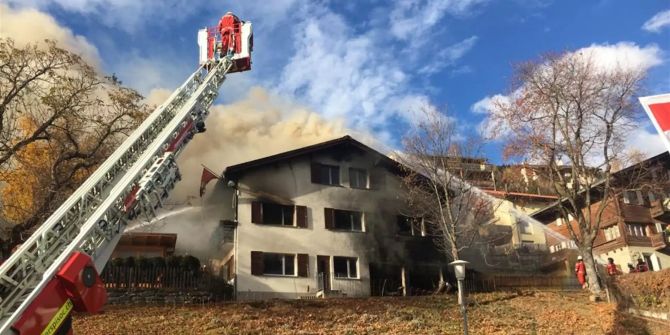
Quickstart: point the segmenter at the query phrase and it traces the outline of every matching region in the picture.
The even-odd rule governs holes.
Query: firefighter
[[[638,262],[636,268],[637,271],[635,272],[645,272],[649,271],[648,265],[645,262],[642,258],[638,258]]]
[[[611,276],[615,276],[619,274],[619,272],[616,266],[616,264],[614,264],[614,262],[613,258],[608,258],[607,271],[608,275]]]
[[[582,256],[580,256],[582,255],[578,256],[577,261],[575,265],[575,271],[577,278],[583,289],[587,287],[586,279],[586,275],[585,264],[584,264]]]

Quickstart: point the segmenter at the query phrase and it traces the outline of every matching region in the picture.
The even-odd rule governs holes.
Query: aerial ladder
[[[250,70],[253,39],[250,22],[242,21],[230,12],[224,15],[216,27],[202,29],[198,33],[199,67],[166,101],[150,114],[141,124],[45,222],[0,266],[0,334],[46,334],[71,334],[71,311],[97,313],[107,301],[106,291],[99,275],[129,222],[141,215],[148,218],[155,217],[155,210],[161,206],[176,182],[181,179],[176,159],[196,133],[205,131],[205,118],[227,74]]]

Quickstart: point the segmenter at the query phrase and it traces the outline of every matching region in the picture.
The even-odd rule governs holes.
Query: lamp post
[[[469,264],[469,262],[461,260],[456,260],[448,264],[454,267],[454,270],[457,281],[458,287],[458,302],[460,306],[463,317],[463,327],[464,335],[468,334],[467,309],[464,295],[464,291],[463,282],[465,279],[465,265]]]

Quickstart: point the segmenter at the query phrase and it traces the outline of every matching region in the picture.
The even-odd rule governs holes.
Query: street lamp
[[[463,330],[465,335],[469,334],[468,333],[467,310],[465,301],[464,292],[463,282],[465,279],[465,267],[469,262],[461,260],[456,260],[448,264],[454,267],[454,272],[457,280],[458,288],[458,302],[460,306],[463,317]]]

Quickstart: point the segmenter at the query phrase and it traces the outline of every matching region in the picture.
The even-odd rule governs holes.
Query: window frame
[[[517,227],[519,227],[519,232],[522,234],[528,235],[532,235],[533,233],[533,228],[531,223],[523,220],[519,220],[517,223]]]
[[[262,221],[261,225],[273,226],[284,227],[296,227],[296,205],[284,205],[275,203],[265,202],[261,202]],[[266,210],[265,206],[276,206],[280,208],[281,214],[281,219],[282,223],[267,222],[268,218],[266,214]],[[290,222],[286,223],[287,210],[289,212]]]
[[[332,229],[337,231],[358,232],[365,232],[364,217],[364,212],[348,210],[337,209],[333,209],[333,222]],[[341,216],[344,213],[348,214],[349,218],[349,228],[338,227],[338,212]],[[356,224],[354,221],[354,215],[358,216],[359,220],[358,224],[360,225],[360,229],[354,229]]]
[[[297,277],[297,266],[298,268],[297,259],[297,254],[285,253],[263,252],[263,275],[266,276]],[[268,265],[267,256],[273,257],[280,256],[281,258],[281,264],[282,272],[281,274],[277,273],[267,273],[267,263]],[[293,273],[287,273],[286,265],[288,264],[286,260],[287,256],[291,257],[293,261],[292,260],[292,265]]]
[[[359,264],[358,257],[344,256],[332,256],[333,268],[333,277],[337,279],[360,279],[360,270],[358,266]],[[336,271],[336,264],[335,266],[337,260],[346,262],[346,266],[347,270],[346,276],[341,276],[337,274],[342,274]],[[355,276],[352,276],[352,268],[355,272]],[[353,266],[351,265],[353,260]]]
[[[417,237],[423,237],[427,236],[423,217],[411,217],[404,215],[400,214],[396,216],[396,229],[397,227],[396,235],[402,236]],[[400,220],[405,220],[404,224],[409,225],[409,230],[399,230],[402,228]]]
[[[314,183],[322,185],[337,186],[341,186],[341,174],[339,165],[334,165],[319,163],[312,163],[312,174],[317,173],[317,176],[312,175],[311,179],[313,184]],[[322,178],[323,172],[324,169],[328,169],[328,181],[324,181]],[[336,177],[336,183],[334,179],[334,177]]]
[[[369,172],[365,169],[357,168],[353,167],[349,167],[349,184],[350,188],[357,189],[370,189],[369,176]],[[356,176],[355,180],[357,181],[356,186],[354,186],[353,182],[354,178],[353,177],[355,174]],[[362,186],[358,182],[360,181],[359,178],[362,174]]]

